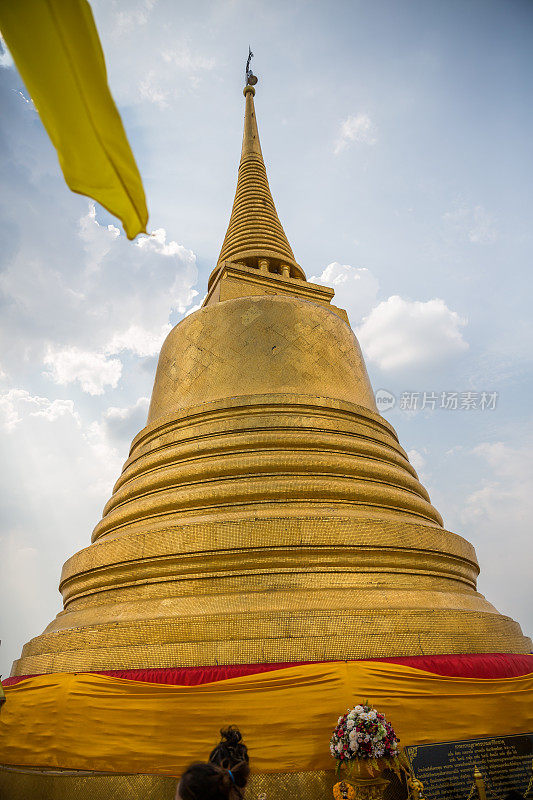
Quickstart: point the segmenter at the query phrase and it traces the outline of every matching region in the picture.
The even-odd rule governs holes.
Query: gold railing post
[[[408,779],[408,788],[410,791],[409,793],[413,800],[425,800],[423,786],[422,782],[420,781],[411,773]]]
[[[481,774],[477,766],[475,764],[474,769],[474,780],[478,794],[479,800],[487,800],[484,782]]]
[[[527,798],[531,791],[533,787],[533,762],[532,760],[531,773],[531,774],[529,782],[527,787],[524,793],[524,798]]]

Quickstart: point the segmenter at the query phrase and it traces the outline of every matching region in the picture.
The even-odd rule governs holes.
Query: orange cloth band
[[[0,750],[4,764],[120,772],[145,772],[178,776],[192,760],[206,759],[223,724],[238,724],[249,747],[252,769],[261,772],[283,772],[331,769],[335,765],[329,754],[329,738],[341,712],[366,699],[387,715],[403,745],[519,733],[533,730],[533,674],[513,678],[493,679],[447,677],[392,663],[363,661],[307,664],[195,686],[181,686],[133,681],[88,673],[76,674],[60,673],[29,678],[5,689],[7,700],[0,716]]]

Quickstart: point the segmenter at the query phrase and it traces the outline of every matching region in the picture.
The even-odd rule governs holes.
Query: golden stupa
[[[247,85],[244,135],[236,194],[227,233],[202,308],[179,322],[162,346],[146,427],[134,438],[128,460],[92,536],[93,543],[65,562],[60,587],[65,607],[43,633],[26,644],[12,672],[13,676],[78,671],[327,660],[443,653],[529,653],[532,645],[515,621],[500,614],[476,589],[478,566],[473,547],[462,537],[446,530],[390,424],[378,413],[362,354],[344,311],[331,304],[334,290],[308,282],[288,243],[271,196],[259,140],[252,85]]]

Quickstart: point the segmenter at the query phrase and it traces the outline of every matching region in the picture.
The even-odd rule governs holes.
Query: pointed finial
[[[253,51],[252,53],[251,49],[249,45],[249,52],[246,64],[246,68],[245,72],[246,76],[246,86],[251,85],[249,86],[253,86],[258,83],[258,78],[254,75],[250,67],[251,60],[254,56]]]
[[[210,278],[211,286],[218,269],[224,262],[241,263],[261,269],[260,261],[264,265],[270,262],[270,271],[286,277],[297,277],[306,281],[304,272],[297,263],[277,214],[269,186],[260,144],[254,101],[256,77],[249,68],[253,54],[250,47],[246,64],[245,109],[243,138],[236,193],[229,223],[217,264]]]

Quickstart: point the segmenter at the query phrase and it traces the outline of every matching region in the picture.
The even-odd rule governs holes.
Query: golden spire
[[[217,264],[217,269],[225,262],[238,262],[257,267],[259,260],[267,260],[278,270],[285,264],[291,276],[305,279],[305,275],[297,263],[277,214],[269,186],[260,144],[254,105],[255,88],[248,83],[243,90],[246,100],[243,143],[235,198],[228,227]]]

